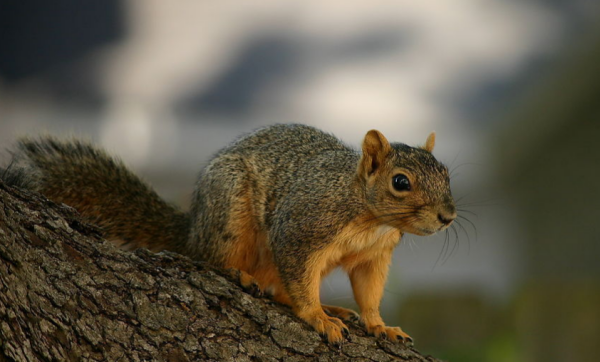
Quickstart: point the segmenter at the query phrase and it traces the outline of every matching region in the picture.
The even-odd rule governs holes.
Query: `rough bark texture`
[[[57,205],[38,195],[8,187],[0,181],[0,361],[80,360],[239,361],[394,361],[437,361],[430,357],[424,357],[412,348],[367,336],[359,326],[350,323],[351,336],[339,347],[329,345],[307,325],[293,316],[289,309],[264,298],[255,298],[245,292],[224,272],[172,253],[153,254],[145,250],[125,253],[103,240],[98,229],[81,221],[76,211],[64,205]]]

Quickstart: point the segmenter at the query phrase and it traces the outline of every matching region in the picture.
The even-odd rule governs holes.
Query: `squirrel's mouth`
[[[447,225],[443,225],[439,227],[436,231],[437,232],[442,231],[446,229],[451,225],[449,224]]]
[[[435,234],[439,230],[427,228],[419,227],[414,227],[414,231],[411,233],[413,233],[420,236],[427,236]]]
[[[416,234],[422,236],[427,236],[432,235],[438,232],[446,230],[451,224],[442,224],[442,225],[438,227],[437,225],[429,227],[421,227],[413,226],[414,230],[419,232],[415,233]]]
[[[435,234],[448,228],[452,224],[441,224],[435,220],[424,220],[422,219],[415,222],[403,223],[393,226],[405,232],[421,236],[429,236]]]

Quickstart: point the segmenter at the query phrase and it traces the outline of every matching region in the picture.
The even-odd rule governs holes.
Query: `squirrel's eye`
[[[392,183],[395,190],[400,191],[409,191],[411,188],[410,183],[406,175],[402,174],[398,174],[394,176],[393,175]]]

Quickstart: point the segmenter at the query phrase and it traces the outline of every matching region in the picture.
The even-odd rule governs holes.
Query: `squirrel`
[[[107,239],[124,249],[147,248],[155,252],[169,250],[219,267],[237,270],[241,286],[270,293],[275,301],[291,306],[294,313],[333,343],[340,343],[349,331],[343,321],[360,319],[370,335],[412,343],[412,338],[400,328],[386,326],[380,315],[379,308],[393,252],[404,233],[427,235],[446,229],[457,216],[446,167],[432,155],[436,133],[431,133],[422,147],[413,147],[400,143],[391,143],[376,129],[365,134],[361,152],[346,145],[332,135],[306,125],[280,124],[259,129],[238,139],[218,152],[201,172],[196,185],[189,212],[184,212],[162,200],[153,189],[115,158],[88,143],[78,140],[62,141],[52,137],[22,138],[13,151],[13,161],[4,173],[4,178],[16,180],[24,187],[42,193],[53,201],[73,206],[86,220],[101,226]],[[348,272],[355,298],[361,314],[349,309],[320,304],[319,290],[322,279],[337,266]]]

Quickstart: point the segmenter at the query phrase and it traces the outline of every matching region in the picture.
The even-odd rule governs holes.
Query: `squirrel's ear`
[[[433,151],[435,144],[436,135],[435,132],[431,132],[427,139],[425,144],[422,148],[431,153]]]
[[[383,135],[382,133],[376,130],[370,130],[366,135],[363,142],[362,147],[363,152],[359,166],[359,173],[363,176],[368,176],[375,172],[380,167],[391,150],[391,147],[388,141]]]

